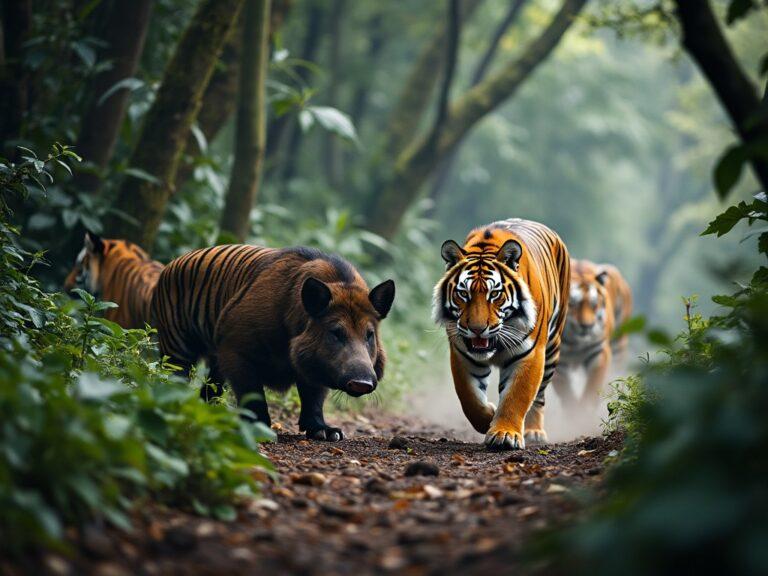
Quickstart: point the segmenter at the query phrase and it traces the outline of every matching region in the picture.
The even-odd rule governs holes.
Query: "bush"
[[[7,197],[14,193],[27,194],[29,186],[41,186],[51,164],[75,158],[66,147],[58,147],[43,161],[29,154],[19,166],[0,161],[0,312],[0,503],[0,549],[15,554],[33,545],[62,545],[63,527],[103,519],[118,527],[128,527],[130,507],[138,500],[150,499],[224,519],[234,518],[237,499],[254,494],[259,487],[252,474],[254,466],[271,470],[269,462],[259,453],[258,444],[272,435],[267,428],[241,420],[238,411],[224,404],[205,404],[198,399],[199,381],[188,382],[173,375],[173,368],[157,357],[150,330],[126,330],[98,315],[112,303],[99,302],[83,291],[81,302],[43,291],[28,271],[42,256],[29,254],[18,247],[18,231],[8,223]]]
[[[768,569],[768,488],[765,480],[768,475],[768,344],[768,268],[759,267],[749,284],[733,295],[715,297],[716,302],[728,308],[727,314],[705,320],[693,314],[690,301],[686,305],[687,330],[666,346],[666,360],[649,365],[639,377],[634,379],[628,393],[614,400],[615,420],[629,431],[625,453],[606,479],[607,494],[578,526],[551,534],[542,544],[545,555],[554,555],[558,571],[595,574],[662,574],[702,572],[711,573],[765,574]],[[739,209],[741,216],[730,220],[726,233],[741,217],[751,222],[768,219],[768,204],[762,194],[748,207]],[[768,232],[760,230],[760,252],[768,253]],[[716,229],[723,215],[709,227]]]

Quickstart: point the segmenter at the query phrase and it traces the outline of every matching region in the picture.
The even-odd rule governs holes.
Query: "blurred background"
[[[42,151],[55,141],[71,145],[83,159],[71,177],[62,169],[56,182],[15,207],[27,249],[44,251],[49,267],[37,269],[46,286],[57,288],[79,249],[85,228],[109,237],[130,237],[163,262],[197,247],[235,240],[277,246],[305,244],[340,253],[359,266],[370,284],[392,276],[399,286],[395,308],[385,334],[391,354],[390,390],[408,389],[427,379],[443,381],[447,345],[430,321],[431,290],[443,270],[438,247],[447,237],[460,241],[474,226],[509,217],[533,218],[550,226],[564,238],[573,256],[617,264],[635,292],[636,310],[652,325],[679,330],[685,313],[680,297],[697,294],[704,314],[715,308],[708,296],[728,288],[722,279],[727,260],[729,282],[751,267],[733,254],[754,254],[756,239],[697,237],[722,207],[712,189],[711,166],[735,138],[710,88],[678,44],[674,22],[652,3],[533,0],[467,0],[463,2],[384,2],[361,0],[274,0],[266,24],[245,10],[233,17],[233,3],[142,0],[136,2],[53,0],[17,1],[5,6],[6,61],[20,73],[4,79],[4,153],[12,158],[19,145]],[[765,42],[765,11],[731,25],[726,32],[747,73],[757,80]],[[747,198],[757,185],[746,175],[731,199]],[[268,48],[268,59],[259,66],[260,42]],[[244,174],[243,165],[257,165],[256,174]],[[226,217],[240,212],[238,225]]]

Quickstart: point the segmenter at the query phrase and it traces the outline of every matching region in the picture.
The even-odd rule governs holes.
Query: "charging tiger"
[[[570,408],[578,403],[573,388],[573,377],[582,368],[586,373],[586,382],[580,402],[586,410],[597,408],[601,390],[615,356],[627,349],[627,335],[613,339],[616,329],[631,316],[632,308],[631,290],[616,267],[609,265],[599,265],[587,260],[571,259],[571,285],[569,297],[569,310],[562,340],[561,363],[554,380],[553,386],[565,407]]]
[[[540,223],[519,219],[509,219],[478,228],[470,232],[462,247],[450,239],[442,245],[441,253],[447,267],[446,273],[435,287],[433,309],[434,320],[445,327],[450,346],[450,362],[455,388],[465,415],[476,430],[485,434],[485,445],[492,449],[517,449],[525,447],[525,442],[546,442],[543,417],[545,391],[555,372],[560,352],[560,340],[567,311],[570,274],[568,249],[556,233]],[[492,367],[499,368],[499,408],[487,401],[487,388]]]
[[[116,303],[119,307],[106,310],[105,317],[126,329],[143,328],[150,321],[150,305],[153,292],[164,266],[160,263],[151,259],[147,253],[135,244],[124,240],[114,239],[104,239],[91,232],[86,232],[83,247],[79,253],[73,268],[65,279],[64,288],[69,291],[75,288],[81,288],[104,300]]]

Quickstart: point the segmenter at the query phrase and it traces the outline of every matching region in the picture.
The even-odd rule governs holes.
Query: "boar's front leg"
[[[344,436],[341,429],[328,426],[324,419],[323,406],[327,390],[326,388],[315,386],[301,382],[297,382],[297,387],[301,403],[299,422],[299,427],[301,431],[306,431],[307,438],[316,440],[337,441],[342,440]]]
[[[217,357],[219,372],[222,378],[228,381],[236,397],[239,406],[253,413],[256,419],[267,426],[271,426],[271,421],[265,396],[263,384],[254,380],[254,375],[262,372],[257,367],[241,354],[226,349],[219,351]]]

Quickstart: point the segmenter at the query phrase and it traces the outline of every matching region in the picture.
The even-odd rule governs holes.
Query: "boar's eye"
[[[374,340],[374,331],[371,329],[369,329],[366,334],[366,339],[369,344],[372,344]]]
[[[345,342],[347,337],[346,333],[344,329],[340,327],[336,327],[331,329],[331,333],[336,340],[341,343]]]

